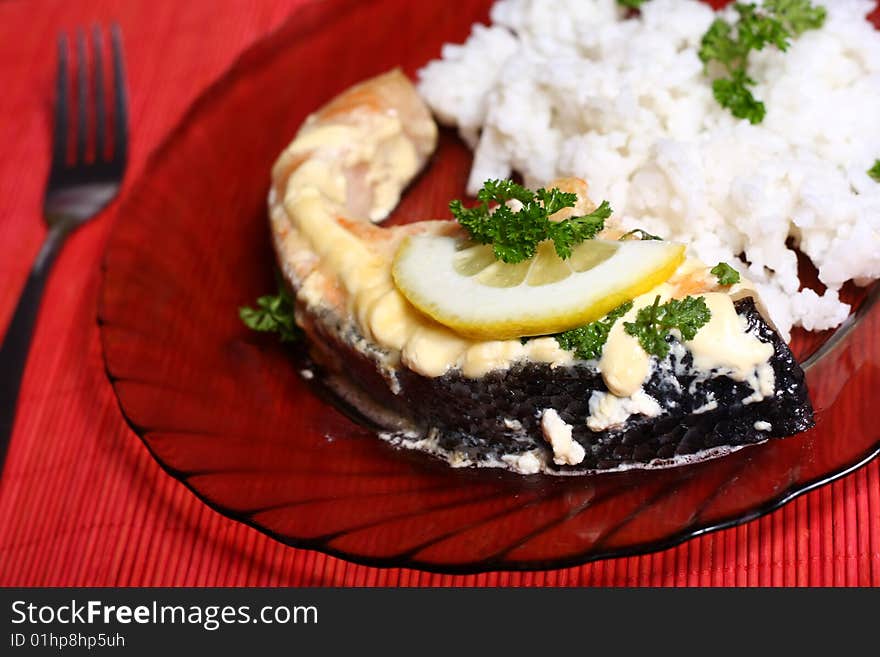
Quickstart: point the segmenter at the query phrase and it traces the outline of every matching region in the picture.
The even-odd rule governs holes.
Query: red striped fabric
[[[880,468],[876,461],[842,480],[801,497],[780,510],[751,523],[696,539],[672,549],[644,556],[598,562],[566,570],[457,576],[364,567],[311,551],[290,548],[210,510],[161,470],[124,422],[104,373],[95,319],[100,257],[114,220],[113,211],[75,233],[61,255],[48,286],[20,398],[17,424],[0,487],[0,585],[136,586],[324,586],[578,586],[880,585]],[[59,30],[99,22],[119,21],[124,33],[131,98],[132,147],[127,186],[137,178],[149,153],[159,144],[191,101],[249,45],[294,13],[301,0],[58,0],[42,2],[38,12],[25,2],[0,3],[0,145],[0,326],[6,327],[31,263],[46,232],[39,213],[48,161],[55,36]]]

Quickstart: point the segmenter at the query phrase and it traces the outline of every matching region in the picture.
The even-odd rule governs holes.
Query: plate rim
[[[181,484],[203,504],[223,516],[251,528],[289,547],[315,551],[363,566],[381,568],[404,568],[439,574],[468,575],[492,572],[534,572],[567,569],[598,561],[645,555],[673,548],[697,537],[742,525],[776,511],[799,497],[858,471],[880,455],[880,435],[876,436],[874,443],[856,459],[842,468],[799,485],[790,485],[778,495],[743,513],[731,515],[717,521],[688,527],[664,538],[628,547],[595,552],[583,552],[551,560],[503,561],[488,559],[451,564],[423,561],[403,555],[372,557],[334,548],[328,544],[326,538],[297,538],[280,534],[253,521],[247,514],[228,509],[204,495],[190,483],[187,474],[167,464],[160,458],[145,437],[146,431],[130,418],[123,406],[117,387],[117,379],[109,370],[103,314],[104,293],[108,272],[108,254],[121,217],[138,188],[151,178],[149,174],[163,162],[183,134],[197,126],[200,114],[237,81],[282,47],[303,12],[317,8],[321,8],[320,23],[332,22],[332,12],[326,10],[331,3],[324,0],[305,0],[275,27],[242,50],[218,76],[193,99],[177,121],[147,157],[139,175],[126,189],[117,206],[100,261],[99,295],[95,318],[100,340],[102,365],[123,420],[146,448],[151,457],[165,473]],[[860,308],[802,363],[805,370],[840,345],[847,334],[855,328],[880,298],[880,282],[875,282]],[[363,5],[365,0],[332,0],[335,4]],[[500,554],[515,550],[516,544]]]

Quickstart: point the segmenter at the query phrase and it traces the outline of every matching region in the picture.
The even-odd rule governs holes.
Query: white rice
[[[445,45],[441,58],[420,71],[419,90],[442,122],[453,124],[476,152],[467,190],[474,194],[485,179],[509,177],[512,171],[520,172],[529,186],[539,186],[561,176],[577,175],[589,181],[593,201],[608,199],[624,224],[690,244],[694,254],[708,263],[728,261],[755,282],[777,325],[786,336],[793,323],[814,331],[838,326],[850,309],[838,299],[838,290],[850,278],[862,285],[880,276],[880,185],[866,174],[880,154],[880,33],[864,18],[874,7],[874,0],[825,0],[828,15],[823,29],[805,32],[785,54],[771,47],[751,55],[749,71],[758,82],[753,93],[766,104],[767,116],[757,127],[737,119],[716,103],[696,51],[715,14],[698,0],[648,0],[639,17],[627,19],[615,0],[499,0],[491,11],[492,26],[475,25],[465,45]],[[785,245],[790,236],[818,268],[820,280],[829,287],[824,296],[800,287],[795,252]],[[743,252],[748,265],[736,259]]]

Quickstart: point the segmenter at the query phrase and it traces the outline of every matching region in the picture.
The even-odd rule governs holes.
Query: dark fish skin
[[[402,391],[412,409],[419,409],[424,421],[443,430],[438,444],[445,449],[463,451],[474,459],[487,453],[503,454],[546,445],[539,424],[542,409],[555,408],[562,419],[573,426],[573,437],[587,450],[584,462],[576,466],[557,466],[560,470],[575,469],[604,470],[696,453],[713,448],[741,446],[802,432],[813,425],[813,413],[802,372],[788,347],[759,315],[751,298],[736,302],[737,313],[745,315],[762,340],[775,346],[771,362],[777,383],[773,397],[745,405],[741,402],[753,392],[749,385],[724,376],[709,379],[695,386],[694,395],[688,391],[694,375],[677,376],[678,385],[671,383],[672,374],[655,370],[644,390],[669,411],[656,418],[634,415],[623,426],[595,433],[585,426],[590,396],[594,390],[607,391],[600,373],[586,366],[550,369],[549,365],[532,363],[489,374],[481,379],[466,379],[456,372],[432,381],[406,370],[402,375]],[[524,426],[525,439],[504,427],[503,418],[515,418]],[[707,403],[711,391],[718,408],[695,415],[693,411]],[[760,420],[772,424],[771,432],[755,430],[754,424]],[[690,364],[691,356],[686,354],[684,364]]]
[[[656,369],[643,387],[665,410],[659,417],[631,416],[623,425],[595,433],[585,425],[592,391],[608,391],[599,372],[584,364],[554,368],[542,363],[523,363],[473,380],[456,371],[437,378],[424,377],[402,366],[395,370],[401,391],[395,395],[373,362],[317,323],[306,329],[313,339],[313,356],[329,372],[344,376],[363,396],[403,420],[395,426],[376,420],[393,431],[408,425],[426,433],[431,427],[438,430],[437,445],[445,451],[462,453],[475,462],[498,460],[501,456],[537,449],[550,453],[540,427],[542,409],[553,408],[573,429],[573,437],[586,449],[585,461],[575,466],[548,465],[556,471],[606,471],[628,466],[661,467],[690,454],[690,463],[720,453],[775,437],[789,436],[814,426],[813,413],[802,371],[785,342],[767,324],[748,297],[736,302],[735,307],[761,339],[775,347],[771,362],[775,375],[775,391],[772,397],[748,404],[742,402],[753,393],[751,386],[722,375],[694,384],[694,373],[674,374],[675,369]],[[713,398],[718,407],[702,413],[693,413]],[[754,427],[756,422],[768,422],[773,428],[764,432]],[[690,366],[691,356],[687,352],[681,364]],[[510,420],[517,420],[522,428],[512,430]]]

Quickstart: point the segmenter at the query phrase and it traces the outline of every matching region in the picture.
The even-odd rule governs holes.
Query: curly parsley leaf
[[[572,247],[586,240],[593,239],[604,227],[604,223],[611,215],[612,211],[608,202],[604,201],[594,211],[586,215],[569,218],[559,222],[550,222],[547,231],[547,235],[554,243],[555,251],[560,258],[565,259],[571,257]]]
[[[867,172],[870,177],[877,182],[880,183],[880,159],[877,159],[872,167]]]
[[[713,81],[712,85],[713,95],[720,105],[729,109],[735,117],[747,120],[754,125],[762,122],[766,114],[766,108],[763,102],[756,99],[747,86],[751,81],[740,79],[737,74],[729,78],[719,78]]]
[[[568,207],[574,207],[577,201],[577,196],[575,193],[563,192],[557,188],[553,188],[549,191],[543,188],[535,191],[535,196],[541,203],[548,216]]]
[[[619,239],[619,241],[637,240],[653,240],[662,241],[663,238],[648,232],[642,229],[637,228],[622,235]]]
[[[488,213],[483,212],[482,208],[478,206],[471,208],[464,207],[461,201],[455,200],[449,203],[450,210],[461,225],[467,229],[470,234],[472,239],[483,244],[491,243],[494,238],[494,224],[490,219]]]
[[[484,203],[493,203],[502,204],[509,200],[514,199],[519,201],[524,204],[528,203],[534,200],[535,194],[526,188],[510,180],[490,180],[485,181],[483,188],[477,193],[477,198]]]
[[[630,310],[633,305],[632,301],[628,301],[611,311],[608,315],[601,319],[586,325],[560,333],[554,336],[557,342],[562,349],[574,352],[575,357],[584,360],[598,359],[601,355],[602,349],[615,322]]]
[[[653,304],[640,309],[637,314],[634,322],[625,322],[624,329],[629,335],[636,337],[645,351],[663,359],[670,353],[667,338],[672,330],[678,330],[684,340],[692,340],[699,329],[709,322],[711,315],[703,297],[686,297],[680,300],[673,299],[661,305],[659,294]]]
[[[791,31],[771,7],[765,4],[762,11],[753,3],[735,3],[734,8],[739,15],[739,21],[737,25],[738,36],[742,46],[745,50],[744,56],[748,56],[748,51],[753,49],[759,51],[769,44],[774,45],[780,50],[785,52],[788,48]]]
[[[617,0],[617,4],[627,8],[634,9],[638,9],[648,0]]]
[[[584,240],[591,239],[604,228],[604,222],[612,213],[610,205],[604,201],[592,212],[586,215],[572,217],[556,222],[550,221],[549,217],[560,210],[575,206],[578,195],[555,188],[548,190],[542,188],[534,192],[510,180],[487,180],[477,195],[479,205],[467,209],[458,199],[450,202],[449,207],[452,214],[468,232],[473,240],[482,244],[492,244],[495,258],[506,263],[518,263],[535,256],[539,242],[552,239],[557,254],[564,259],[570,257],[572,248]],[[519,201],[520,208],[515,211],[507,203],[512,200]],[[490,205],[498,205],[493,210]]]
[[[821,28],[827,16],[827,12],[824,6],[813,6],[809,0],[764,0],[765,9],[775,14],[783,23],[787,24],[796,37],[808,30]]]
[[[740,282],[740,276],[739,272],[725,262],[720,262],[709,271],[716,276],[720,285],[732,285]]]
[[[714,60],[719,62],[729,70],[740,65],[741,61],[746,53],[742,43],[735,39],[732,25],[720,18],[716,18],[702,38],[698,56],[705,65]]]
[[[294,302],[284,285],[279,285],[279,292],[274,295],[265,295],[258,298],[255,308],[246,306],[239,308],[239,317],[248,328],[260,332],[273,332],[278,333],[281,342],[291,342],[297,340],[300,336],[300,330],[294,320]]]
[[[749,53],[754,50],[761,50],[771,44],[783,52],[789,48],[791,38],[799,36],[808,29],[819,29],[824,23],[827,11],[821,6],[815,6],[808,0],[766,0],[761,8],[752,3],[734,3],[734,9],[738,15],[738,21],[733,25],[720,18],[714,20],[702,39],[698,55],[707,68],[711,62],[716,62],[726,73],[728,77],[717,77],[712,84],[713,95],[720,105],[728,109],[738,118],[747,119],[753,124],[760,123],[766,114],[766,109],[762,101],[756,99],[749,88],[756,83],[749,76],[747,70]]]

